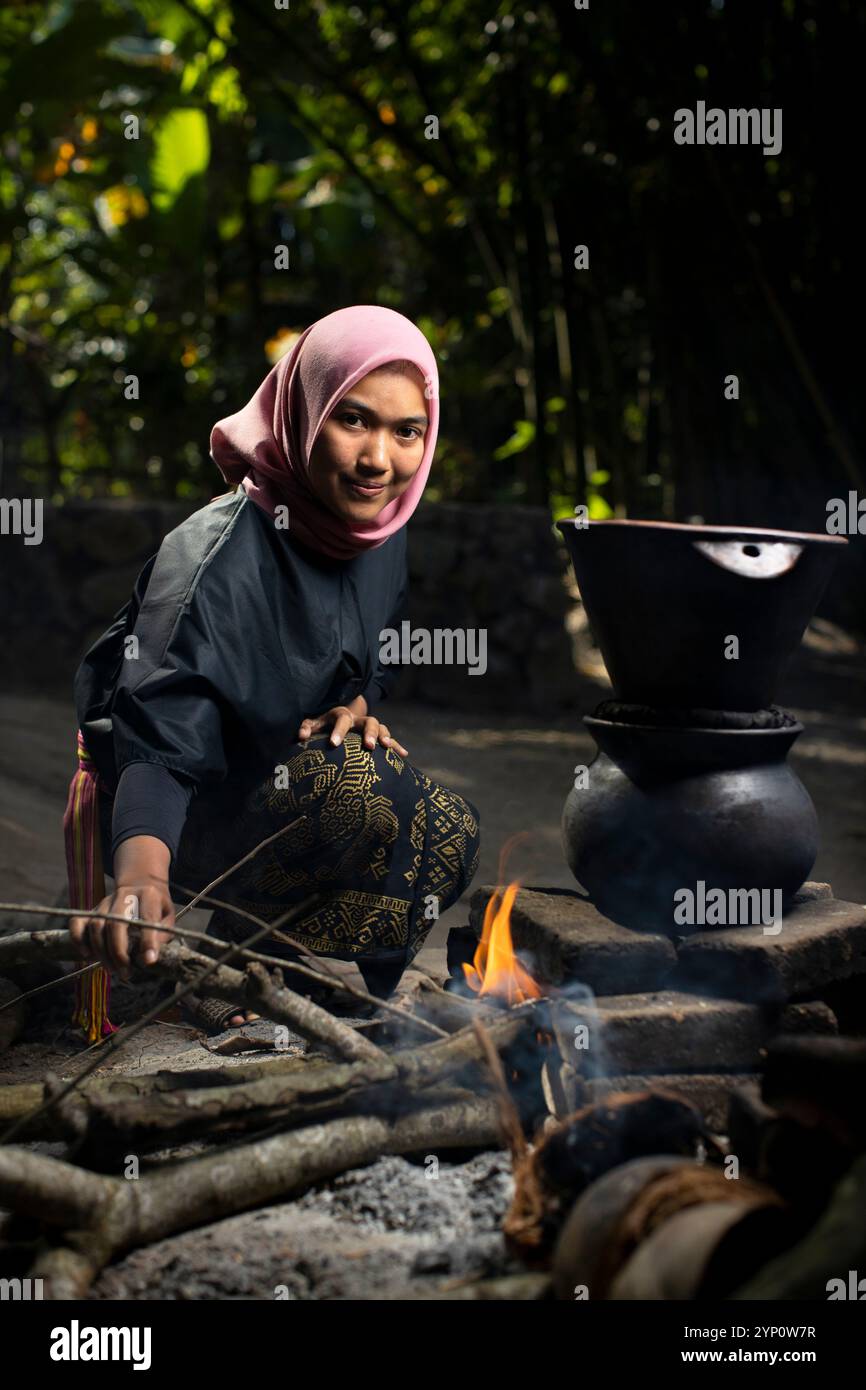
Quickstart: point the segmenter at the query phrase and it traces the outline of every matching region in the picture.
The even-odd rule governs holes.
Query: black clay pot
[[[844,539],[824,535],[727,527],[701,527],[634,521],[559,523],[570,551],[581,596],[613,684],[615,699],[605,708],[612,718],[585,720],[601,751],[589,769],[587,786],[575,785],[565,804],[562,826],[565,855],[575,876],[603,912],[628,925],[683,931],[678,892],[768,892],[771,913],[784,906],[810,873],[818,848],[817,822],[812,800],[784,758],[802,726],[769,727],[783,712],[771,708],[781,670],[796,647],[825,586]],[[716,921],[706,915],[706,926],[743,924],[742,917]]]
[[[828,535],[742,528],[615,520],[591,522],[582,527],[569,520],[558,523],[568,545],[583,603],[618,698],[625,703],[747,711],[763,709],[772,704],[783,665],[795,650],[827,582],[845,538]],[[726,656],[731,636],[738,638],[739,659]]]
[[[694,892],[699,881],[710,889],[780,890],[783,906],[808,876],[818,851],[818,819],[808,792],[784,759],[803,726],[764,730],[671,729],[620,724],[588,717],[585,722],[601,750],[587,773],[587,785],[573,787],[565,803],[562,822],[564,852],[573,874],[604,914],[627,925],[676,932],[689,930],[675,921],[675,892],[685,888]]]

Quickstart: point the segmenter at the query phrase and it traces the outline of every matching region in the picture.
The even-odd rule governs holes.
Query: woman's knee
[[[362,795],[374,789],[379,796],[385,787],[395,786],[405,764],[394,751],[378,744],[373,748],[364,747],[360,732],[350,731],[337,746],[330,743],[330,734],[315,735],[287,765],[287,780],[299,789],[306,800],[324,802],[350,783],[354,792]]]

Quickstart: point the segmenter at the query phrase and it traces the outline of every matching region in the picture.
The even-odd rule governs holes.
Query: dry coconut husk
[[[546,1264],[555,1239],[574,1202],[598,1177],[628,1160],[660,1153],[694,1156],[700,1143],[714,1143],[699,1110],[688,1101],[660,1089],[640,1092],[618,1092],[587,1106],[546,1129],[532,1147],[514,1157],[515,1193],[503,1226],[509,1248],[530,1266]]]

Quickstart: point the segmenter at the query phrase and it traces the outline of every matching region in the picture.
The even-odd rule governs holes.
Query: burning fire
[[[489,900],[485,912],[482,934],[471,966],[464,963],[463,967],[467,984],[479,996],[494,995],[504,1000],[511,1006],[542,996],[540,988],[516,958],[512,942],[510,921],[512,906],[520,885],[517,881],[509,883],[501,899],[498,891]]]

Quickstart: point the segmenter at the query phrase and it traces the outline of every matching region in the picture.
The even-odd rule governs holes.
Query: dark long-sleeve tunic
[[[209,503],[171,532],[142,570],[129,600],[84,657],[74,679],[74,695],[80,728],[97,770],[114,798],[112,851],[129,835],[150,834],[164,840],[174,856],[191,798],[203,787],[221,784],[233,770],[243,769],[252,780],[288,757],[303,718],[363,695],[371,708],[387,696],[398,672],[379,663],[380,630],[398,626],[408,612],[405,527],[377,548],[341,562],[308,550],[240,491]]]

